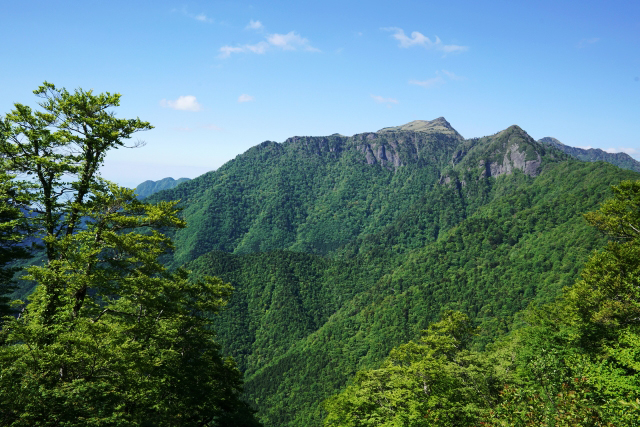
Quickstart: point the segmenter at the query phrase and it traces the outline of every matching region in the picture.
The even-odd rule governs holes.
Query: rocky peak
[[[430,121],[426,120],[416,120],[400,126],[383,128],[377,132],[380,133],[395,132],[402,131],[436,133],[458,137],[463,140],[461,135],[456,131],[444,117],[440,117]]]

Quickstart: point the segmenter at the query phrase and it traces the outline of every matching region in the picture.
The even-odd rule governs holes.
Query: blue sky
[[[355,134],[420,119],[429,120],[443,115],[464,137],[480,137],[517,124],[536,139],[552,135],[568,145],[628,152],[640,160],[640,2],[624,1],[419,1],[296,1],[216,2],[140,1],[5,1],[0,2],[0,58],[0,115],[10,110],[14,102],[36,104],[31,91],[47,80],[59,86],[122,93],[122,105],[115,111],[119,117],[139,117],[152,123],[156,129],[137,135],[147,143],[143,148],[118,150],[109,155],[102,175],[129,187],[148,179],[194,177],[215,168],[264,140],[282,141],[296,135]]]

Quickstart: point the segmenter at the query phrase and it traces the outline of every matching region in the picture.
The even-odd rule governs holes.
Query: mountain
[[[450,124],[443,116],[430,121],[420,120],[416,120],[401,126],[384,128],[378,131],[378,133],[404,131],[409,131],[427,133],[450,135],[462,139],[462,137]]]
[[[464,310],[481,325],[483,331],[474,344],[478,349],[512,329],[519,312],[532,301],[549,302],[575,280],[586,257],[605,243],[603,237],[586,224],[581,214],[593,210],[610,195],[610,186],[626,179],[640,179],[640,174],[603,163],[580,162],[553,145],[534,140],[517,125],[483,138],[464,139],[443,117],[351,136],[293,137],[282,143],[265,141],[217,169],[179,186],[150,196],[149,201],[181,199],[189,227],[174,234],[176,249],[171,264],[184,265],[196,276],[217,275],[236,288],[226,311],[216,318],[216,331],[223,350],[234,357],[245,374],[246,396],[266,426],[321,426],[323,400],[343,387],[357,370],[377,366],[393,347],[417,336],[445,308]]]
[[[148,180],[138,185],[135,189],[137,196],[141,199],[160,191],[173,188],[182,183],[191,180],[188,178],[179,178],[177,181],[170,177],[168,177],[161,180],[157,181]]]
[[[554,137],[545,137],[537,141],[552,146],[580,160],[589,162],[602,161],[608,162],[621,168],[640,172],[640,163],[627,154],[622,152],[618,153],[609,153],[599,149],[584,149],[565,145]]]

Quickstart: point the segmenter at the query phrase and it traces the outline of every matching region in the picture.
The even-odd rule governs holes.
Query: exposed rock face
[[[379,165],[388,169],[395,170],[403,166],[417,162],[429,164],[445,164],[450,161],[452,166],[470,171],[480,167],[480,177],[492,177],[511,174],[517,169],[530,176],[538,176],[544,154],[544,144],[537,143],[524,131],[517,126],[512,126],[492,136],[465,140],[443,117],[429,121],[419,120],[397,127],[385,128],[377,132],[367,132],[348,137],[337,134],[325,137],[291,137],[279,149],[287,145],[294,149],[300,149],[307,153],[322,156],[337,157],[354,150],[362,154],[362,161],[369,165]],[[443,183],[447,180],[443,175]]]
[[[383,166],[396,168],[396,169],[404,164],[401,159],[398,150],[398,146],[396,143],[389,141],[389,148],[385,143],[373,144],[362,144],[357,147],[359,150],[365,153],[366,162],[371,165],[376,164],[380,164]]]
[[[508,147],[505,153],[501,163],[495,161],[491,162],[485,160],[482,162],[484,167],[483,176],[487,177],[492,176],[509,175],[517,168],[527,175],[534,177],[538,175],[542,161],[541,157],[539,152],[536,152],[537,159],[527,161],[526,159],[527,155],[524,149],[521,150],[519,144],[513,144]]]

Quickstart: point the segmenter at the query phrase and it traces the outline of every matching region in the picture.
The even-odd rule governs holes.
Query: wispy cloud
[[[308,39],[304,38],[292,31],[286,34],[274,34],[267,36],[268,43],[276,47],[280,48],[284,50],[295,50],[299,48],[308,51],[318,52],[319,50],[315,48],[310,45]]]
[[[238,97],[238,103],[242,103],[254,101],[255,98],[252,96],[247,94],[243,94]]]
[[[596,43],[601,39],[599,38],[596,37],[592,38],[587,38],[580,40],[580,42],[578,44],[578,48],[583,48]]]
[[[203,129],[215,131],[222,131],[222,128],[219,127],[214,124],[206,124],[202,126]]]
[[[203,22],[213,22],[213,20],[212,19],[207,17],[204,13],[200,13],[194,17],[194,19]]]
[[[445,81],[441,76],[437,76],[437,77],[427,79],[422,81],[418,80],[410,80],[408,84],[417,85],[425,88],[429,88],[437,86],[445,83]]]
[[[163,99],[159,102],[162,107],[169,108],[176,110],[189,111],[200,111],[202,108],[202,104],[198,103],[196,97],[191,95],[184,96],[180,96],[175,100],[169,100]]]
[[[456,81],[461,81],[466,80],[466,77],[461,76],[457,75],[452,72],[445,70],[441,70],[441,71],[448,79]]]
[[[415,46],[419,46],[429,50],[434,50],[444,52],[444,54],[464,52],[469,49],[468,46],[449,44],[445,45],[437,35],[434,40],[433,40],[416,31],[412,32],[410,36],[406,35],[403,29],[395,27],[388,27],[381,30],[393,32],[392,37],[398,41],[401,48],[409,48]]]
[[[263,24],[259,21],[250,20],[249,24],[244,28],[246,29],[255,30],[259,30],[264,28]]]
[[[461,81],[466,80],[466,77],[460,76],[452,72],[445,70],[436,71],[436,76],[425,80],[417,80],[413,79],[409,81],[409,84],[420,86],[426,88],[430,88],[438,86],[444,84],[449,80],[457,81]]]
[[[385,98],[381,96],[370,94],[371,98],[377,103],[381,104],[385,104],[390,107],[392,103],[393,104],[397,104],[400,102],[396,99],[392,98]]]
[[[310,44],[309,40],[301,36],[295,32],[292,31],[286,34],[269,34],[265,36],[265,39],[255,44],[248,44],[237,46],[222,46],[219,50],[219,58],[227,58],[235,53],[250,53],[263,54],[272,49],[292,51],[299,50],[311,52],[321,52]]]
[[[187,10],[188,9],[184,7],[180,9],[173,9],[172,12],[178,12],[182,14],[184,16],[201,22],[212,23],[214,20],[203,13],[195,14],[192,13]]]

